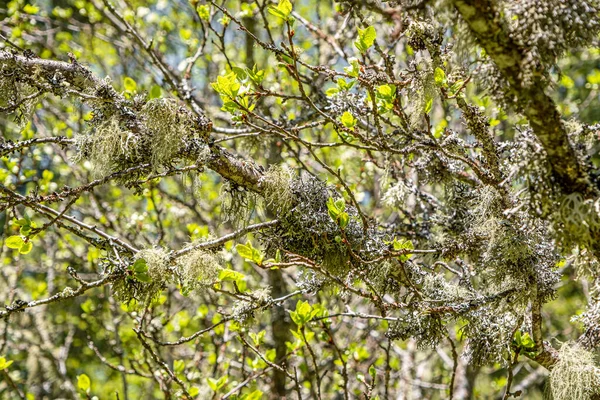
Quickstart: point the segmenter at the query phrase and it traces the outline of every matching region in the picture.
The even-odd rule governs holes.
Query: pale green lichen
[[[293,204],[294,196],[292,188],[290,184],[294,178],[294,173],[288,166],[284,165],[285,166],[271,166],[261,179],[260,184],[267,207],[278,213],[284,213],[290,210]]]
[[[186,138],[191,137],[195,127],[196,121],[192,113],[172,99],[161,98],[149,100],[144,106],[141,111],[141,115],[151,135],[152,139],[150,143],[151,157],[151,164],[155,167],[169,162],[181,151]]]
[[[137,158],[140,139],[139,136],[121,126],[118,116],[114,115],[109,118],[99,123],[95,128],[93,134],[82,135],[77,137],[78,143],[78,147],[82,150],[76,157],[76,161],[86,158],[91,162],[94,167],[93,174],[97,177],[101,177],[106,175],[122,164],[125,164],[127,159],[133,160]]]
[[[559,360],[551,370],[546,392],[547,398],[554,400],[579,400],[590,399],[593,394],[599,393],[600,389],[600,370],[596,365],[594,354],[575,343],[569,342],[563,344],[559,352]]]
[[[207,250],[197,249],[181,257],[177,261],[177,265],[183,285],[190,289],[195,289],[204,286],[210,285],[217,281],[223,261],[219,254]]]
[[[141,250],[136,254],[135,259],[144,259],[148,268],[148,274],[154,283],[165,283],[169,281],[172,274],[169,264],[170,258],[168,253],[165,249],[159,247]]]

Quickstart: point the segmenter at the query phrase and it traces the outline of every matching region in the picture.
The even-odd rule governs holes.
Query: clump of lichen
[[[191,290],[214,283],[218,278],[220,269],[223,262],[219,254],[209,251],[201,249],[196,249],[180,257],[177,261],[177,265],[183,286]]]
[[[116,108],[100,104],[94,110],[94,116],[90,123],[90,128],[87,133],[78,138],[80,152],[76,159],[87,159],[91,161],[96,175],[104,176],[112,172],[146,164],[149,171],[171,166],[181,158],[191,157],[196,161],[205,158],[205,148],[206,132],[201,124],[201,118],[196,117],[193,113],[173,99],[154,99],[147,101],[141,96],[135,96],[133,100],[123,101],[122,105]]]
[[[38,89],[26,82],[27,77],[22,76],[23,72],[19,70],[15,63],[8,62],[0,63],[0,108],[3,108],[15,114],[15,121],[19,127],[24,126],[33,112],[35,104],[39,101],[40,97],[35,96]]]
[[[145,260],[148,269],[147,273],[153,282],[165,282],[169,281],[172,274],[169,264],[170,264],[170,259],[169,254],[165,249],[158,247],[148,249],[144,249],[138,252],[135,257],[135,260],[141,259]]]
[[[594,246],[594,244],[600,236],[600,199],[584,199],[580,193],[573,193],[563,196],[558,212],[554,215],[558,223],[557,230],[561,235],[564,243],[568,246],[573,246],[579,244],[585,246]]]
[[[435,348],[439,343],[445,333],[442,319],[438,316],[421,313],[420,311],[414,310],[408,312],[396,322],[390,325],[390,329],[386,332],[386,336],[391,340],[399,339],[404,340],[411,338],[415,338],[417,345],[420,349],[429,348]]]
[[[254,318],[256,312],[262,310],[260,309],[269,304],[272,300],[270,292],[271,290],[269,286],[264,288],[246,293],[248,300],[240,300],[235,302],[232,308],[232,312],[231,313],[234,321],[243,326],[249,325]]]
[[[149,100],[142,108],[140,114],[143,119],[152,138],[150,142],[151,162],[152,166],[157,166],[170,163],[186,144],[186,139],[192,137],[195,129],[196,119],[192,113],[186,108],[173,99],[162,98]]]
[[[463,327],[462,332],[468,339],[464,354],[465,359],[469,362],[473,362],[476,365],[488,365],[497,362],[504,362],[511,353],[510,347],[512,340],[512,334],[517,318],[512,312],[504,312],[498,304],[493,304],[478,310],[473,311],[463,315],[470,323]]]
[[[593,353],[583,348],[576,343],[569,342],[562,344],[559,354],[559,360],[553,367],[551,371],[547,387],[547,397],[553,400],[578,400],[589,399],[594,395],[600,393],[600,369],[596,366],[595,357]]]
[[[249,191],[243,187],[237,184],[232,181],[226,180],[221,187],[222,213],[225,217],[226,221],[231,223],[237,227],[244,226],[248,224],[256,205],[257,197],[255,193]]]
[[[261,179],[260,186],[263,191],[263,196],[265,200],[266,206],[276,214],[286,213],[292,206],[294,199],[294,195],[291,184],[294,179],[293,171],[289,167],[285,166],[271,166],[265,173]]]
[[[558,2],[554,0],[522,0],[517,2],[513,1],[504,1],[504,10],[503,14],[507,25],[510,29],[511,38],[527,51],[520,69],[525,82],[532,78],[531,73],[540,61],[547,65],[553,64],[562,53],[576,47],[584,45],[594,41],[600,28],[600,22],[598,18],[599,4],[597,0],[562,0]]]
[[[142,162],[140,151],[140,137],[122,125],[117,115],[113,115],[107,119],[100,122],[96,125],[93,134],[78,136],[78,146],[81,150],[75,159],[78,161],[84,158],[89,160],[93,164],[94,168],[93,172],[95,176],[100,177],[104,176],[117,169],[131,166],[138,162]]]
[[[168,252],[162,248],[152,248],[150,249],[144,249],[138,252],[131,261],[131,265],[126,277],[115,282],[112,287],[115,298],[119,301],[129,305],[133,300],[140,305],[147,305],[158,297],[167,284],[173,282],[174,278],[174,274],[170,267],[170,260]],[[135,271],[135,263],[143,259],[146,271]],[[143,274],[144,279],[140,279]]]

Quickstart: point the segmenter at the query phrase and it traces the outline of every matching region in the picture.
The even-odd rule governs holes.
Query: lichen
[[[552,368],[548,382],[546,394],[549,399],[556,400],[580,400],[589,399],[595,394],[600,393],[600,370],[596,365],[595,357],[593,353],[572,342],[567,342],[562,345],[559,354],[559,360]]]
[[[218,279],[219,271],[224,262],[218,254],[208,250],[197,249],[177,259],[177,264],[183,285],[191,290],[210,285]]]

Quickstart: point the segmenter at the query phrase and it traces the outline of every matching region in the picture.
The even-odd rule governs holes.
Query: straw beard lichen
[[[135,260],[141,259],[145,260],[148,268],[148,274],[153,282],[159,283],[160,282],[165,283],[170,280],[172,273],[170,266],[170,258],[168,253],[165,249],[158,247],[154,248],[141,250],[135,255]]]
[[[222,212],[225,216],[225,220],[238,227],[247,225],[254,210],[257,199],[256,194],[251,192],[239,185],[231,181],[226,180],[221,187]]]
[[[154,168],[161,165],[170,163],[182,149],[185,145],[188,138],[192,137],[192,133],[196,130],[196,119],[192,113],[186,108],[173,99],[162,98],[149,100],[141,110],[140,116],[143,118],[152,138],[150,142],[151,162]]]
[[[294,198],[294,196],[291,185],[290,185],[294,178],[293,172],[288,166],[285,165],[281,166],[271,166],[264,174],[259,183],[262,190],[266,206],[276,215],[288,212],[292,205]]]
[[[35,106],[41,97],[34,98],[29,100],[23,100],[27,97],[34,94],[38,89],[24,82],[30,80],[22,77],[23,72],[18,70],[15,64],[8,62],[0,63],[0,108],[8,107],[12,107],[17,104],[21,104],[12,112],[16,114],[15,121],[21,129],[29,119],[34,110]]]
[[[177,264],[183,286],[189,290],[193,290],[205,286],[209,286],[218,280],[219,273],[223,261],[219,254],[205,250],[199,249],[194,250],[178,259]]]
[[[552,368],[548,382],[546,392],[547,398],[554,400],[580,400],[589,399],[594,395],[600,393],[600,369],[596,366],[595,357],[593,353],[583,348],[578,343],[568,342],[563,344],[559,352],[559,360]]]
[[[78,146],[80,151],[76,157],[75,161],[79,161],[84,158],[88,159],[94,167],[93,174],[97,177],[102,177],[117,169],[126,168],[136,163],[144,161],[139,157],[140,137],[129,130],[122,126],[118,116],[114,115],[107,119],[98,123],[94,128],[94,132],[86,135],[77,136]]]
[[[174,280],[174,275],[169,265],[170,261],[168,252],[162,248],[153,248],[139,251],[131,262],[132,266],[137,260],[143,259],[147,268],[147,274],[151,282],[142,282],[136,279],[134,274],[123,279],[116,281],[113,285],[113,292],[116,299],[121,302],[128,304],[133,300],[137,301],[139,305],[147,305],[152,301],[157,298],[166,285]]]
[[[268,304],[272,299],[270,293],[270,287],[266,287],[249,293],[247,294],[254,300],[240,300],[235,302],[232,309],[232,316],[235,321],[242,326],[246,326],[250,324],[255,315],[255,312],[260,310],[260,308]]]
[[[154,99],[147,101],[137,95],[133,100],[116,107],[100,106],[94,110],[94,117],[90,123],[90,131],[78,138],[80,152],[77,159],[89,159],[95,167],[95,174],[100,176],[142,164],[149,164],[152,171],[163,167],[169,167],[180,157],[190,157],[199,159],[203,150],[202,144],[206,142],[207,134],[201,124],[201,120],[174,99]]]

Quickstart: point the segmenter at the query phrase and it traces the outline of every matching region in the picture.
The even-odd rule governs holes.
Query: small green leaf
[[[352,77],[356,78],[359,76],[360,70],[358,59],[353,57],[349,59],[350,66],[348,67],[344,67],[344,71],[349,75]]]
[[[199,5],[197,8],[197,12],[199,17],[203,20],[205,21],[209,21],[210,17],[210,6],[208,5]]]
[[[219,273],[219,280],[224,281],[240,281],[244,279],[244,274],[238,272],[230,269],[222,269]]]
[[[424,110],[425,115],[426,114],[429,114],[432,108],[433,104],[433,98],[430,98],[426,103]]]
[[[346,203],[345,205],[345,201],[342,197],[334,202],[334,204],[338,210],[338,211],[342,212],[345,211]]]
[[[241,257],[246,259],[248,260],[252,260],[252,247],[251,245],[237,244],[236,249],[238,253]]]
[[[373,364],[369,368],[369,374],[371,377],[372,381],[374,381],[376,376],[376,370]]]
[[[132,266],[132,270],[137,273],[143,273],[148,271],[148,267],[146,261],[143,259],[137,259]]]
[[[376,38],[376,32],[374,26],[370,26],[364,29],[358,29],[358,39],[354,43],[360,52],[364,54],[369,48],[373,45]]]
[[[330,97],[339,92],[339,89],[335,87],[333,87],[326,90],[326,96]]]
[[[228,380],[228,376],[226,375],[217,380],[213,378],[208,378],[208,384],[211,389],[216,392],[220,389],[226,384]]]
[[[411,240],[400,240],[396,239],[395,237],[392,243],[393,244],[393,248],[395,251],[410,250],[414,250],[414,246]],[[412,254],[407,252],[407,253],[400,256],[399,257],[400,261],[405,262],[412,257]]]
[[[31,225],[25,225],[20,228],[19,233],[23,236],[28,236],[30,233],[32,229]]]
[[[279,4],[275,7],[271,5],[268,9],[269,13],[285,20],[288,21],[289,17],[292,11],[293,7],[290,1],[291,0],[280,0]]]
[[[335,221],[336,221],[338,216],[340,212],[339,210],[335,204],[334,199],[330,197],[326,203],[330,217]]]
[[[162,96],[162,89],[161,87],[157,85],[153,85],[150,92],[150,99],[154,99],[159,98]]]
[[[124,86],[125,90],[129,92],[133,92],[135,91],[137,87],[137,83],[133,79],[129,77],[125,77],[124,80]]]
[[[175,360],[174,363],[173,367],[175,372],[178,373],[180,373],[184,371],[185,367],[185,361],[183,360]]]
[[[27,4],[23,7],[23,11],[28,14],[33,15],[37,14],[39,11],[39,7],[33,5]]]
[[[31,241],[27,241],[29,242],[24,242],[19,249],[19,253],[22,254],[28,254],[32,249],[33,245]]]
[[[13,236],[8,237],[5,242],[6,246],[9,248],[16,249],[20,249],[24,242],[24,241],[22,237],[17,235],[13,235]]]
[[[354,117],[349,111],[345,111],[342,115],[341,117],[341,121],[344,126],[351,129],[356,125],[357,121]]]
[[[437,67],[436,68],[434,72],[434,78],[436,85],[441,87],[442,86],[444,85],[446,81],[446,77],[445,73],[441,68]]]
[[[141,273],[136,273],[135,276],[136,280],[137,280],[144,283],[150,283],[153,281],[147,272],[139,272]]]
[[[0,371],[7,369],[13,362],[13,360],[9,360],[7,361],[5,357],[0,357]]]
[[[344,212],[339,215],[338,220],[339,224],[342,229],[346,228],[349,222],[349,215],[346,213]]]
[[[82,374],[77,377],[77,383],[78,389],[84,391],[84,392],[88,392],[91,386],[91,381],[89,377],[85,374]]]

